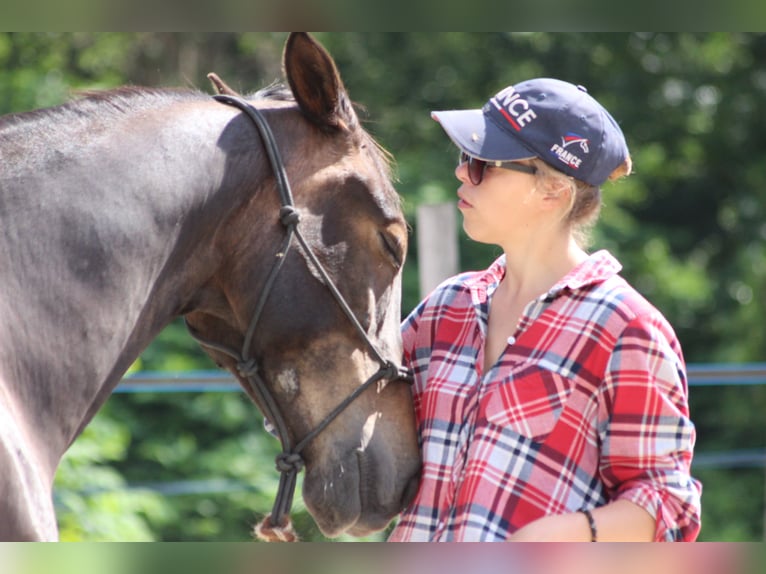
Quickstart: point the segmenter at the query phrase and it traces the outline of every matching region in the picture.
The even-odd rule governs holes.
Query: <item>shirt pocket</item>
[[[558,422],[570,395],[573,385],[572,381],[558,373],[538,366],[523,368],[504,379],[487,395],[485,411],[488,422],[514,432],[538,443],[544,442]]]

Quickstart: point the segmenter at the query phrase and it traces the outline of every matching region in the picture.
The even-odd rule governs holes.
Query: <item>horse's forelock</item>
[[[381,168],[389,179],[394,179],[395,163],[393,154],[384,148],[362,125],[358,124],[351,129],[358,130],[361,138],[362,144],[371,148],[378,161]],[[246,97],[252,100],[270,100],[277,101],[294,102],[295,98],[290,89],[287,85],[281,82],[275,82]],[[357,113],[363,117],[366,115],[366,108],[355,102],[351,102]]]
[[[281,82],[275,82],[259,90],[252,95],[250,99],[267,99],[279,101],[295,101],[294,97],[288,86]]]

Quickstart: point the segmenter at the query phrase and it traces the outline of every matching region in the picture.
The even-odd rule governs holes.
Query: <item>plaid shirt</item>
[[[525,524],[544,516],[594,508],[618,499],[626,499],[646,509],[656,519],[655,540],[695,540],[700,527],[700,484],[689,475],[696,430],[689,418],[685,367],[678,339],[664,317],[617,274],[622,267],[606,250],[595,253],[525,309],[516,332],[496,364],[487,373],[482,372],[484,343],[487,331],[489,300],[506,270],[503,256],[485,271],[462,274],[440,285],[403,323],[404,359],[415,375],[414,398],[423,458],[422,479],[418,494],[389,537],[391,541],[473,541],[504,540]]]

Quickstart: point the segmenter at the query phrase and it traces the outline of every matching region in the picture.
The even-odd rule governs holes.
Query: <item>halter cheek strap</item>
[[[240,351],[219,343],[205,340],[186,322],[190,334],[200,345],[231,357],[235,362],[237,373],[247,383],[264,415],[273,424],[283,450],[276,458],[276,468],[281,473],[278,490],[272,511],[254,530],[256,537],[268,541],[293,541],[298,540],[289,517],[298,474],[305,464],[301,454],[304,448],[359,396],[371,386],[382,380],[405,380],[411,383],[411,376],[405,368],[385,359],[369,337],[346,301],[299,230],[300,215],[295,208],[289,182],[272,132],[262,113],[246,101],[236,96],[226,94],[213,97],[220,102],[237,107],[253,121],[261,137],[275,176],[281,203],[279,219],[286,231],[285,236],[257,303]],[[340,403],[310,432],[296,444],[292,446],[285,418],[262,376],[256,359],[250,355],[253,337],[261,315],[278,274],[293,243],[293,236],[297,239],[299,245],[335,300],[361,337],[373,357],[379,364],[379,369]]]

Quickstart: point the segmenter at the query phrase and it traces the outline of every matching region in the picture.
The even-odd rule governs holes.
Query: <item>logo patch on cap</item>
[[[561,145],[557,144],[553,144],[550,149],[559,161],[565,164],[572,169],[577,170],[582,164],[583,158],[573,152],[577,150],[568,149],[571,145],[579,144],[579,148],[587,155],[589,152],[589,139],[572,132],[568,132],[562,139]]]
[[[584,153],[589,153],[589,149],[588,145],[589,141],[588,139],[577,134],[569,132],[562,138],[562,147],[566,148],[570,145],[574,144],[579,143],[580,146]]]

